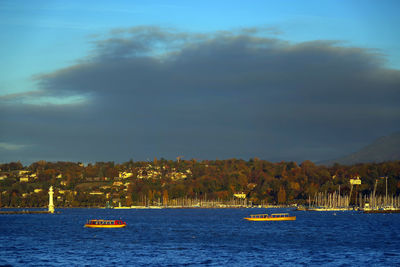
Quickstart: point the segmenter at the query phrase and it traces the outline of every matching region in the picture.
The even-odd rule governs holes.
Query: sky
[[[185,159],[220,159],[239,158],[247,160],[256,157],[274,162],[311,160],[316,162],[341,157],[358,150],[380,137],[400,131],[400,34],[399,1],[338,0],[310,1],[200,1],[36,1],[2,0],[0,6],[0,162],[20,161],[26,165],[39,160],[81,162],[147,160],[158,158],[174,159],[179,156]]]

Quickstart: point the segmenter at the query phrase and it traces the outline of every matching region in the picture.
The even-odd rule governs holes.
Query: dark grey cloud
[[[94,41],[92,54],[73,66],[36,77],[41,94],[27,94],[24,98],[42,98],[46,96],[56,98],[81,97],[84,101],[60,105],[29,104],[12,101],[22,96],[11,96],[1,99],[0,118],[3,129],[0,135],[2,142],[17,145],[13,151],[0,148],[1,160],[6,161],[16,159],[78,160],[82,161],[144,159],[158,157],[173,158],[181,154],[188,158],[248,158],[256,156],[268,160],[320,160],[334,158],[354,151],[377,137],[400,130],[400,71],[385,68],[384,57],[375,51],[354,47],[348,47],[336,41],[317,41],[302,43],[291,43],[261,34],[266,30],[248,29],[235,32],[219,32],[211,34],[193,34],[155,27],[137,27],[130,29],[116,29],[100,40]]]

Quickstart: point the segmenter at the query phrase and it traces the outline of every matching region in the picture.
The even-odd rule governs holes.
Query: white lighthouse
[[[49,191],[49,199],[48,212],[50,213],[54,213],[53,195],[54,193],[53,188],[54,187],[50,186]]]

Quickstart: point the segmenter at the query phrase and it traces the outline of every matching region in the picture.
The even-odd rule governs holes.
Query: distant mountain
[[[369,145],[356,152],[344,157],[333,160],[324,161],[319,163],[321,165],[333,165],[334,163],[338,163],[344,165],[350,165],[358,163],[368,163],[373,162],[377,163],[387,161],[391,161],[400,160],[400,131],[391,135],[379,138]]]

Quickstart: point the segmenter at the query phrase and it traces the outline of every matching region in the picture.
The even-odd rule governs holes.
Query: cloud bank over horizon
[[[0,97],[0,120],[2,127],[0,134],[0,162],[18,161],[31,162],[43,159],[51,161],[64,160],[82,162],[144,160],[156,157],[173,158],[182,155],[187,159],[261,158],[272,161],[295,161],[332,159],[355,151],[376,138],[400,130],[400,71],[386,68],[384,56],[373,50],[351,47],[337,41],[315,41],[300,43],[291,43],[273,36],[274,29],[258,28],[200,34],[152,26],[114,29],[102,38],[92,39],[93,49],[89,55],[67,68],[35,76],[38,90]]]

